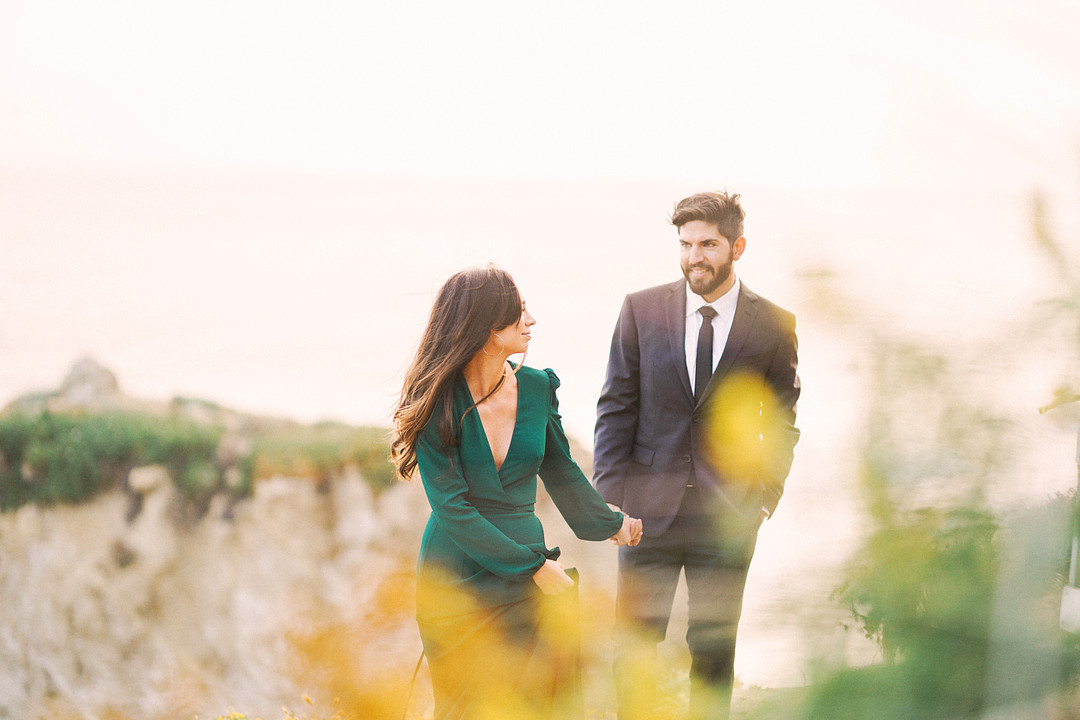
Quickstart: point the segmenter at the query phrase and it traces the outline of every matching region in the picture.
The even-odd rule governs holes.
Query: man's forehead
[[[718,239],[729,240],[720,231],[716,224],[706,221],[690,221],[678,228],[678,233],[680,238],[686,238],[690,236],[701,237],[714,237]]]

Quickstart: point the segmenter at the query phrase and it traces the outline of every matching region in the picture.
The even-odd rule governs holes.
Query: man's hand
[[[611,537],[611,541],[616,545],[624,545],[635,546],[639,543],[643,533],[643,525],[640,519],[630,517],[624,513],[622,526],[617,534]]]

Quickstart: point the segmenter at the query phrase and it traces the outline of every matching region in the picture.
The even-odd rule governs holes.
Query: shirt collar
[[[686,300],[686,316],[688,317],[696,313],[703,306],[707,304],[713,307],[721,317],[733,317],[741,285],[740,279],[736,275],[734,285],[723,295],[712,303],[706,303],[702,297],[691,291],[689,283],[685,283]]]

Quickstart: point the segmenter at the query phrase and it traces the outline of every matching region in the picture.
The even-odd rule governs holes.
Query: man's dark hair
[[[726,192],[701,192],[678,201],[671,217],[671,224],[678,228],[689,222],[696,220],[714,224],[722,235],[731,243],[743,235],[743,222],[745,214],[739,203],[740,194],[730,194]]]

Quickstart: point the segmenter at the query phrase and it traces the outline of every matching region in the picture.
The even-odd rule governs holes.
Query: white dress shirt
[[[697,342],[703,317],[698,311],[703,305],[711,305],[717,314],[712,321],[714,333],[712,359],[714,370],[723,352],[732,324],[736,308],[741,283],[736,275],[734,286],[722,296],[712,303],[708,303],[700,296],[691,291],[688,283],[686,283],[686,307],[685,356],[691,389],[695,392]]]

